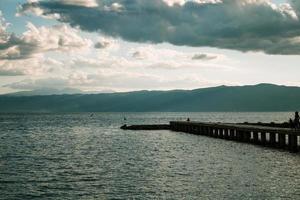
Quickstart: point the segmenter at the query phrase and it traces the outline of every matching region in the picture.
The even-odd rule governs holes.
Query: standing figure
[[[294,128],[294,123],[292,119],[290,117],[289,122],[289,126],[290,128]]]
[[[297,130],[300,126],[300,119],[298,111],[295,112],[294,125]]]

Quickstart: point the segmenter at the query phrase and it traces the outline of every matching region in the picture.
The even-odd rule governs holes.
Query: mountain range
[[[300,110],[300,87],[282,86],[270,84],[257,84],[259,85],[241,86],[223,86],[190,90],[151,91],[141,91],[117,93],[85,94],[38,95],[40,96],[20,95],[0,95],[0,112],[84,112],[203,112],[234,112],[247,111],[251,112],[258,111],[291,111]]]
[[[34,90],[28,91],[23,91],[11,93],[5,94],[7,96],[41,96],[52,95],[56,95],[75,94],[90,94],[107,93],[112,93],[115,91],[109,90],[97,91],[89,92],[85,92],[81,90],[73,88],[64,88],[60,89],[50,88],[39,88]]]

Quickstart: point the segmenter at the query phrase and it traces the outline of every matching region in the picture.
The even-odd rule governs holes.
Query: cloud
[[[10,69],[0,68],[0,76],[19,76],[24,75],[24,72],[16,69]]]
[[[94,86],[96,85],[107,88],[110,88],[114,90],[118,89],[119,90],[140,90],[152,88],[162,89],[179,88],[188,88],[198,86],[203,84],[203,80],[200,79],[199,76],[185,76],[171,77],[173,78],[146,74],[142,73],[138,73],[128,72],[122,73],[118,72],[112,73],[107,73],[99,72],[96,74],[89,74],[87,77],[86,86]],[[78,83],[82,86],[82,81]]]
[[[65,24],[57,25],[49,27],[43,26],[38,27],[33,24],[28,22],[26,31],[19,36],[17,36],[13,33],[9,33],[7,29],[9,25],[0,12],[0,76],[11,76],[30,75],[35,76],[44,74],[55,70],[55,68],[61,67],[62,63],[59,61],[46,57],[45,54],[49,52],[66,52],[70,53],[77,52],[83,52],[80,50],[88,50],[92,45],[92,40],[81,37],[78,30]]]
[[[6,37],[6,31],[9,25],[9,22],[8,24],[3,16],[2,12],[0,10],[0,44],[3,43]]]
[[[143,60],[148,60],[152,62],[158,62],[162,60],[164,61],[168,60],[172,61],[173,60],[179,60],[188,59],[189,55],[189,53],[186,53],[181,51],[175,50],[171,48],[157,48],[157,46],[147,44],[149,45],[142,45],[136,48],[133,48],[129,50],[129,51],[132,56],[132,58]]]
[[[164,78],[159,76],[151,75],[146,75],[143,73],[138,73],[128,72],[124,73],[116,72],[111,73],[98,71],[98,73],[88,74],[84,72],[76,72],[72,74],[66,78],[54,77],[38,79],[27,79],[17,82],[9,84],[3,85],[5,87],[17,90],[34,90],[44,88],[60,89],[67,88],[79,88],[85,90],[96,90],[111,89],[119,91],[142,90],[152,88],[162,89],[183,88],[189,88],[199,86],[208,85],[212,85],[213,83],[201,78],[198,76],[181,76],[170,78]]]
[[[80,6],[87,7],[97,7],[98,5],[97,1],[95,0],[60,0],[57,2],[59,2],[66,5]]]
[[[207,81],[201,77],[202,71],[213,70],[227,70],[229,62],[220,54],[201,53],[210,56],[218,56],[210,62],[197,60],[197,61],[190,59],[198,53],[196,51],[184,52],[169,45],[147,45],[127,49],[128,53],[121,55],[117,52],[105,54],[100,53],[91,57],[81,56],[79,54],[66,60],[61,61],[53,59],[42,59],[34,64],[34,58],[21,60],[10,60],[10,63],[15,63],[11,70],[16,69],[20,70],[23,75],[31,74],[23,81],[6,85],[6,87],[17,90],[32,90],[42,88],[52,88],[56,89],[69,88],[76,88],[87,91],[104,90],[124,91],[156,88],[157,89],[188,88],[200,87],[213,85],[216,82]],[[145,57],[140,59],[132,57],[135,52],[141,52],[145,53]],[[52,84],[51,81],[59,83],[60,84]]]
[[[300,23],[298,17],[300,13],[300,1],[292,0],[290,4],[283,4],[279,5],[273,4],[268,0],[196,0],[192,1],[176,0],[155,0],[151,1],[147,0],[114,0],[98,1],[98,7],[88,7],[83,5],[77,4],[77,6],[66,4],[65,2],[44,0],[39,2],[29,3],[23,5],[21,11],[25,11],[34,8],[42,8],[44,16],[58,14],[61,22],[69,23],[72,26],[77,26],[86,31],[95,32],[99,32],[114,37],[120,37],[127,41],[159,43],[166,42],[176,45],[198,46],[205,46],[238,50],[241,51],[263,51],[269,54],[300,54],[300,46],[298,42],[294,42],[294,38],[300,37]],[[113,5],[120,5],[117,13],[115,9],[106,9],[108,8],[117,7]]]
[[[106,41],[98,41],[100,42],[96,42],[94,46],[96,49],[104,49],[108,47],[109,45],[110,47],[110,43]]]
[[[156,71],[162,70],[167,71],[182,70],[187,71],[191,70],[204,69],[214,70],[215,69],[229,71],[227,70],[232,70],[236,69],[230,65],[235,62],[222,54],[202,53],[200,54],[195,52],[196,50],[190,52],[186,52],[170,48],[164,47],[157,45],[145,45],[125,50],[129,51],[127,55],[111,54],[105,54],[101,53],[98,58],[86,58],[81,56],[74,58],[70,59],[69,62],[64,62],[65,66],[69,66],[73,69],[84,69],[88,70],[103,69],[109,69],[117,71],[123,70],[127,71],[134,70],[145,70],[151,70],[147,72],[150,74]]]
[[[50,14],[52,13],[50,13],[38,6],[37,5],[43,0],[27,0],[28,4],[18,5],[17,7],[17,11],[16,16],[30,15],[31,14],[48,19],[57,19],[61,18],[60,14],[56,13]],[[84,7],[91,8],[99,6],[96,0],[52,0],[52,3],[59,3],[60,5],[64,5],[74,7]],[[112,5],[112,9],[114,9],[115,5]]]
[[[163,2],[167,4],[169,6],[179,5],[181,6],[188,2],[194,2],[200,4],[205,4],[209,3],[211,4],[220,3],[223,1],[221,0],[163,0]]]
[[[0,60],[0,76],[21,76],[25,75],[38,76],[52,71],[53,69],[58,67],[62,65],[62,63],[50,58],[45,58],[44,56],[40,55],[41,56],[36,56],[32,58],[23,59],[11,60]]]
[[[115,2],[116,3],[113,3],[109,6],[104,6],[104,10],[109,11],[116,12],[120,12],[124,9],[123,8],[122,4]]]
[[[132,57],[136,59],[146,59],[147,58],[147,54],[145,52],[139,51],[135,51],[134,53],[133,51]]]
[[[103,37],[99,37],[96,42],[95,41],[94,48],[95,48],[99,50],[104,49],[114,50],[118,50],[119,49],[119,45],[118,41],[112,38],[108,37],[107,37],[101,36]]]
[[[49,88],[58,89],[65,88],[68,84],[69,86],[68,81],[67,79],[57,78],[47,78],[43,79],[36,79],[38,80],[31,79],[27,79],[17,82],[5,85],[4,86],[4,87],[8,87],[12,89],[23,90],[34,90],[44,88]]]
[[[38,3],[38,1],[30,1],[28,5],[18,5],[17,7],[17,11],[16,16],[19,17],[26,15],[32,15],[30,14],[37,16],[48,19],[59,19],[61,17],[60,15],[56,13],[52,14],[46,13],[45,12],[42,8],[35,6],[31,6]]]
[[[203,53],[194,53],[195,49],[191,52],[185,52],[169,48],[158,48],[154,45],[145,45],[129,50],[133,59],[139,60],[143,60],[144,65],[150,64],[153,68],[160,68],[158,67],[165,68],[173,69],[183,67],[181,68],[186,68],[187,66],[194,67],[199,67],[198,63],[195,63],[196,60],[201,61],[220,61],[224,62],[226,58],[228,60],[226,56],[221,54]]]
[[[68,65],[72,68],[79,68],[83,69],[94,68],[105,68],[109,67],[108,60],[103,60],[91,58],[84,58],[80,57],[80,58],[71,59],[70,62],[64,63],[67,65]]]
[[[40,26],[42,27],[37,27],[33,24],[29,22],[27,25],[27,31],[25,32],[19,37],[14,34],[11,34],[6,31],[7,25],[3,17],[0,21],[0,59],[13,60],[20,59],[24,59],[31,58],[37,54],[43,53],[51,51],[58,51],[65,52],[81,50],[90,46],[92,42],[88,39],[83,38],[79,35],[77,30],[66,25],[57,25],[50,27]],[[1,12],[0,17],[1,18]]]
[[[218,56],[216,55],[211,55],[202,53],[200,54],[195,54],[192,58],[192,60],[212,60],[218,58]]]

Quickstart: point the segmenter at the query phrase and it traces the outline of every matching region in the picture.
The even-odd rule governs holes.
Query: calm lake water
[[[188,116],[192,120],[220,122],[271,122],[282,122],[293,116],[293,113],[125,113],[87,113],[83,114],[0,114],[0,199],[300,199],[300,155],[284,151],[206,137],[168,131],[123,131],[118,128],[124,123],[122,118],[127,117],[127,124],[138,124],[167,123],[171,120],[185,120]]]

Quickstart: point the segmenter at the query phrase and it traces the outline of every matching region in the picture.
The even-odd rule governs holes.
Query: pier
[[[152,125],[133,125],[129,126],[125,125],[122,126],[121,129],[126,130],[170,130],[170,125],[168,124],[156,124]]]
[[[125,125],[120,128],[127,130],[168,130],[187,133],[228,140],[264,146],[274,148],[287,149],[291,152],[298,152],[300,144],[299,145],[300,130],[288,128],[275,127],[250,124],[212,123],[197,122],[175,121],[171,121],[170,124],[152,125],[137,125],[127,126]]]
[[[276,148],[287,149],[292,152],[299,152],[299,144],[298,139],[300,136],[300,130],[285,128],[272,127],[252,125],[240,124],[211,123],[191,122],[174,122],[170,122],[170,130],[183,132],[211,137],[223,139],[227,140],[231,140],[246,143],[250,143],[270,147]]]

